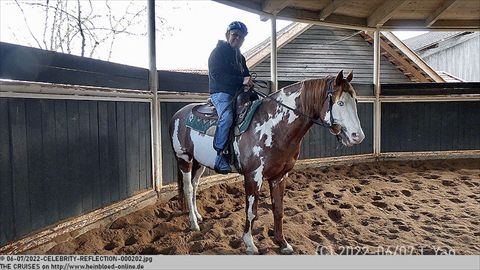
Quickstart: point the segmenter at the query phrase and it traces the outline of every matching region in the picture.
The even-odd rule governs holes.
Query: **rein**
[[[330,125],[325,122],[317,119],[305,114],[297,109],[289,106],[257,90],[253,87],[250,89],[253,91],[264,98],[266,98],[275,102],[279,105],[284,107],[294,112],[299,115],[307,118],[315,124],[320,125],[320,126],[332,129],[334,121],[332,107],[333,109],[333,95],[334,91],[333,87],[329,84],[327,91],[327,97],[329,100],[329,108],[327,112],[330,112]],[[266,87],[268,85],[264,82],[253,81],[255,85],[262,88],[261,83]],[[334,134],[337,135],[338,137],[338,134]]]

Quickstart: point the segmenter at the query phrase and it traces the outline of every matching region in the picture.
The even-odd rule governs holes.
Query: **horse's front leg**
[[[258,189],[257,184],[252,177],[245,176],[245,183],[246,205],[246,218],[244,230],[243,240],[246,246],[246,253],[250,255],[258,253],[258,250],[254,243],[252,235],[252,231],[254,222],[257,218],[257,212],[259,188]]]
[[[281,254],[289,254],[293,253],[293,249],[289,243],[285,239],[283,233],[283,220],[284,210],[283,201],[284,193],[286,185],[286,181],[287,175],[282,178],[276,179],[272,181],[269,181],[270,192],[271,198],[273,215],[274,219],[274,241],[279,245]]]

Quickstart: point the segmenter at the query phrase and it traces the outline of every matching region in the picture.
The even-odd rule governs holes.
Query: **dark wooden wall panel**
[[[162,163],[162,172],[163,184],[169,184],[176,183],[177,175],[177,169],[176,162],[172,146],[170,141],[169,128],[171,119],[174,114],[180,109],[189,103],[181,102],[176,103],[170,102],[161,103],[160,109],[161,111],[160,127],[161,125]]]
[[[150,103],[35,99],[11,98],[0,98],[0,246],[35,231],[65,219],[84,214],[125,198],[152,187],[151,170],[151,152]]]
[[[127,162],[126,157],[127,159],[126,150],[126,126],[125,103],[117,103],[117,137],[118,153],[119,157],[118,162],[118,175],[119,195],[122,199],[128,196],[127,191],[127,165],[126,167]]]
[[[464,101],[462,102],[425,102],[403,103],[382,103],[381,150],[384,152],[436,151],[453,150],[480,150],[480,117],[480,102],[476,101]]]
[[[90,135],[90,120],[89,101],[79,101],[79,144],[80,146],[78,156],[79,154],[79,160],[78,164],[79,172],[79,181],[80,187],[79,192],[82,199],[82,211],[90,211],[93,209],[92,204],[93,199],[93,195],[91,191],[91,185],[90,181],[92,181],[89,164],[89,160],[81,157],[87,157],[93,155],[89,153],[90,145],[89,147]]]
[[[28,175],[27,139],[25,115],[25,101],[16,99],[9,104],[9,110],[11,137],[12,165],[13,199],[13,204],[15,224],[15,233],[21,235],[25,234],[31,231],[31,210],[28,196],[30,192],[29,188]]]
[[[45,196],[52,199],[43,202],[45,205],[45,223],[50,224],[59,219],[59,198],[57,190],[58,190],[58,167],[56,152],[56,135],[55,128],[56,130],[55,109],[55,101],[51,100],[42,100],[40,103],[42,107],[41,116],[42,132],[41,136],[42,140],[42,151],[44,172],[43,179]]]
[[[45,194],[44,190],[45,184],[44,170],[42,157],[42,153],[41,114],[41,104],[32,100],[25,100],[26,112],[26,122],[27,158],[28,170],[29,198],[31,217],[31,228],[37,228],[43,226],[45,223],[44,217],[45,209],[45,205],[43,201]]]
[[[15,230],[13,186],[12,175],[12,169],[11,165],[12,161],[11,140],[9,109],[8,103],[6,99],[0,99],[0,188],[0,206],[1,204],[0,213],[0,245],[15,237],[16,234]]]

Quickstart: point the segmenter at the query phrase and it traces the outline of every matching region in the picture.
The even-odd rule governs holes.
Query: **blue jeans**
[[[233,96],[222,92],[220,92],[211,94],[211,99],[217,111],[219,118],[217,123],[217,127],[213,144],[214,149],[219,152],[225,149],[229,135],[230,129],[233,123],[234,114],[233,101],[232,103]]]

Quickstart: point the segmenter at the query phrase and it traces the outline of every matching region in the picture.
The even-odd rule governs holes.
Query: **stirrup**
[[[215,162],[214,168],[215,172],[219,173],[220,174],[227,174],[232,172],[231,167],[226,157],[225,156],[220,154],[221,155],[217,155]],[[223,169],[219,168],[221,167],[225,167]]]

